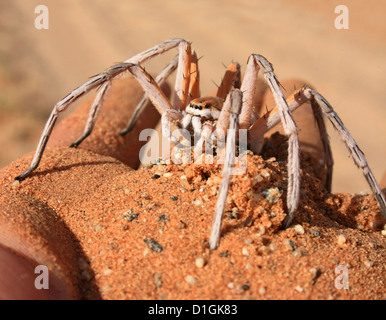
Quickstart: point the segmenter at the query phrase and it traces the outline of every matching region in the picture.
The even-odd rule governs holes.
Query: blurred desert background
[[[166,1],[144,0],[116,0],[112,1],[92,0],[0,0],[0,167],[4,166],[21,156],[34,150],[45,122],[55,103],[77,86],[114,63],[124,60],[168,38],[180,37],[189,39],[200,57],[201,85],[202,94],[208,94],[214,87],[214,83],[220,83],[224,70],[223,64],[227,65],[233,60],[240,62],[244,71],[248,55],[252,53],[264,54],[273,64],[279,80],[295,78],[308,82],[324,95],[334,107],[364,152],[376,178],[380,180],[386,168],[386,109],[384,100],[386,79],[386,1],[334,0],[272,0],[268,1],[204,0],[195,1],[171,0]],[[355,166],[344,145],[328,122],[335,162],[333,191],[354,193],[370,191],[361,172]],[[334,13],[335,6],[345,4],[349,10],[349,30],[339,30],[335,28],[334,21],[338,14]],[[39,30],[34,27],[36,16],[35,7],[42,4],[49,8],[49,30]],[[146,70],[159,70],[172,55],[155,59]]]

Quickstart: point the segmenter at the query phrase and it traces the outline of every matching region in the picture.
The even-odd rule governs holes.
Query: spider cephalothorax
[[[21,181],[37,168],[58,115],[81,96],[93,89],[98,88],[98,93],[91,108],[88,120],[83,135],[70,146],[76,147],[90,134],[95,124],[97,115],[114,78],[128,71],[138,80],[145,92],[145,96],[136,108],[130,121],[126,128],[120,131],[122,135],[130,131],[134,126],[149,98],[161,115],[163,134],[173,141],[179,142],[171,133],[171,123],[177,124],[179,129],[193,129],[195,145],[194,150],[200,153],[205,142],[210,142],[213,137],[226,138],[226,149],[222,180],[209,243],[211,249],[215,249],[219,245],[221,224],[229,187],[236,140],[236,135],[231,133],[238,129],[247,130],[247,141],[253,152],[260,152],[263,134],[280,122],[288,139],[288,164],[287,215],[283,223],[283,227],[289,227],[294,217],[300,196],[300,167],[297,129],[291,113],[305,103],[310,101],[323,145],[326,171],[326,189],[330,192],[331,186],[333,161],[328,137],[322,114],[330,120],[346,145],[356,165],[361,168],[380,206],[382,213],[386,218],[386,200],[368,165],[364,155],[335,111],[325,98],[315,90],[307,87],[301,88],[285,99],[279,82],[269,61],[261,55],[253,54],[249,56],[243,81],[240,76],[240,65],[235,62],[231,63],[215,96],[200,98],[198,60],[189,41],[182,39],[169,39],[95,76],[72,92],[56,104],[46,124],[30,167],[15,179]],[[257,77],[260,69],[273,95],[277,107],[259,119],[254,109],[253,99],[257,83]],[[140,65],[153,57],[178,47],[178,54],[162,71],[154,80]],[[173,98],[170,102],[159,87],[169,76],[177,68]]]

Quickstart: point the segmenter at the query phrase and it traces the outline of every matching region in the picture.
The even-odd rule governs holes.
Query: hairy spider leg
[[[209,239],[209,246],[211,250],[216,250],[220,242],[221,230],[221,226],[225,209],[226,201],[229,189],[230,181],[232,173],[232,168],[234,161],[234,149],[236,142],[236,131],[239,126],[238,124],[239,120],[239,115],[242,104],[242,93],[240,89],[232,89],[229,93],[224,104],[224,108],[228,108],[230,105],[230,110],[229,133],[226,140],[226,151],[222,174],[222,179],[221,183],[213,220],[210,238]]]
[[[333,126],[337,131],[351,154],[354,162],[358,167],[362,169],[365,177],[381,209],[382,214],[386,219],[386,203],[385,198],[367,162],[363,153],[347,129],[338,115],[328,101],[317,91],[307,87],[303,87],[288,97],[287,102],[292,113],[306,102],[310,101],[312,106],[313,110],[318,126],[323,146],[324,152],[327,176],[325,186],[326,190],[330,193],[331,189],[333,158],[327,132],[321,112],[329,119]],[[249,128],[248,135],[249,140],[262,135],[280,122],[280,117],[278,113],[278,108],[274,108],[263,117],[259,119]],[[290,217],[287,216],[283,223],[284,227],[289,226],[291,222]]]
[[[131,72],[130,66],[136,65],[178,46],[182,43],[190,43],[183,39],[171,39],[162,42],[159,44],[147,50],[140,53],[124,62],[111,67],[105,71],[91,78],[91,79],[75,89],[69,94],[58,102],[54,107],[49,118],[46,123],[45,127],[41,136],[34,156],[29,168],[14,179],[17,180],[22,181],[32,173],[39,165],[45,148],[54,126],[60,113],[64,111],[73,103],[85,94],[96,88],[100,87],[104,83],[110,81],[117,76],[129,69]],[[99,101],[103,101],[104,96],[108,90],[108,85],[106,85],[102,91],[101,94],[96,97]],[[163,102],[159,111],[166,111],[164,103]],[[98,103],[94,103],[96,106]],[[95,108],[98,109],[97,105]]]
[[[146,94],[144,94],[141,100],[135,109],[126,127],[118,133],[122,136],[132,131],[145,108],[148,104],[150,100],[149,96]],[[178,54],[161,72],[155,79],[155,81],[160,88],[163,85],[171,74],[172,72],[176,70],[178,62]]]
[[[298,205],[300,190],[300,174],[299,145],[296,125],[291,114],[291,112],[281,89],[279,81],[274,73],[274,69],[269,61],[261,55],[253,54],[249,58],[243,84],[241,89],[248,98],[243,97],[243,105],[240,116],[240,128],[249,127],[253,112],[253,98],[259,69],[262,69],[264,77],[273,95],[283,127],[285,135],[288,137],[288,178],[287,199],[288,221],[292,221]],[[257,136],[258,145],[262,140],[262,136]],[[253,140],[249,140],[249,142],[253,144]]]

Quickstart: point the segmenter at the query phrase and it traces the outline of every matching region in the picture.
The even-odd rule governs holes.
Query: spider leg
[[[89,116],[85,127],[84,132],[77,140],[70,145],[70,147],[76,147],[86,138],[90,135],[94,126],[101,107],[103,104],[105,97],[111,86],[111,81],[106,81],[108,82],[103,83],[99,89],[96,97],[93,102],[92,107],[91,105]]]
[[[206,144],[211,144],[211,136],[214,130],[214,126],[211,121],[205,121],[202,125],[202,130],[199,138],[197,142],[195,143],[194,150],[195,163],[200,163],[202,151],[204,147],[206,148]],[[206,155],[206,150],[204,151]],[[204,163],[210,163],[208,162],[204,161],[206,162]]]
[[[232,89],[228,95],[227,100],[229,99],[231,105],[229,127],[229,134],[227,135],[225,160],[223,165],[222,178],[219,195],[216,206],[209,243],[210,250],[214,250],[218,247],[220,240],[221,226],[225,208],[232,172],[232,166],[234,162],[234,150],[236,142],[236,130],[238,126],[239,113],[242,105],[242,92],[238,89]]]
[[[333,163],[330,145],[323,119],[321,117],[320,111],[329,119],[333,126],[338,132],[353,158],[354,163],[363,170],[364,175],[372,191],[380,206],[382,213],[386,219],[386,201],[381,189],[368,165],[363,153],[335,111],[325,98],[316,91],[305,87],[296,92],[287,99],[289,108],[293,112],[305,102],[310,101],[318,124],[325,153],[325,159],[327,170],[326,189],[330,192],[332,176],[332,167]],[[280,122],[280,117],[278,113],[278,109],[274,108],[265,116],[257,120],[250,128],[248,134],[248,139],[252,139],[263,134]],[[286,219],[283,224],[287,225],[291,222]]]
[[[131,117],[127,126],[118,133],[122,136],[128,133],[133,129],[142,113],[150,100],[147,94],[144,94],[143,98],[141,100],[134,111]],[[178,56],[178,54],[161,72],[155,79],[155,81],[160,88],[164,82],[165,84],[165,82],[172,72],[177,68]],[[90,111],[90,115],[91,117],[91,113]]]
[[[75,101],[85,94],[106,82],[109,82],[113,78],[126,70],[129,64],[124,63],[111,67],[105,71],[93,77],[88,81],[74,90],[55,105],[47,121],[45,127],[41,136],[34,156],[29,168],[20,175],[15,178],[15,180],[22,181],[32,172],[37,168],[39,164],[48,140],[55,124],[60,113],[64,111]],[[106,86],[104,91],[102,89],[102,96],[98,95],[100,100],[102,97],[104,92],[108,91]]]
[[[232,62],[228,67],[223,78],[221,83],[217,91],[216,96],[220,98],[225,99],[232,88],[240,88],[241,80],[240,64],[236,62]]]
[[[186,113],[183,117],[181,121],[181,125],[183,129],[187,129],[188,127],[191,123],[192,119],[192,115],[188,113]]]
[[[258,70],[257,64],[263,71],[263,74],[272,92],[278,111],[283,126],[284,132],[288,138],[288,177],[287,200],[287,204],[288,214],[285,220],[285,227],[288,227],[292,220],[296,211],[300,193],[300,176],[299,145],[296,125],[292,117],[291,112],[280,87],[280,84],[275,74],[272,66],[267,59],[260,55],[256,54],[252,54],[250,57],[249,63],[251,63],[253,69]]]
[[[319,107],[317,107],[313,104],[311,104],[315,120],[318,126],[320,136],[323,147],[326,167],[326,177],[325,188],[329,193],[331,190],[333,163],[332,153],[328,136],[324,121]],[[262,117],[258,119],[252,124],[248,130],[248,140],[253,141],[264,136],[264,134],[279,123],[281,121],[277,106],[275,108],[269,111]],[[298,108],[310,100],[304,94],[304,88],[301,88],[293,93],[293,94],[286,99],[290,111],[293,112]]]
[[[229,93],[233,88],[240,89],[240,65],[236,62],[232,62],[228,67],[220,85],[217,91],[216,96],[221,98],[225,100],[218,119],[216,126],[215,137],[219,143],[225,143],[225,139],[227,130],[229,126],[231,106],[231,102]],[[223,148],[217,148],[217,154],[218,158],[223,159]]]
[[[189,100],[195,99],[200,97],[200,91],[199,80],[200,80],[198,64],[198,59],[195,51],[193,51],[191,57],[190,73],[189,92]]]
[[[115,77],[128,69],[130,65],[141,63],[157,55],[161,54],[178,46],[182,43],[190,43],[183,39],[171,39],[162,42],[159,44],[129,59],[124,62],[111,67],[105,71],[93,77],[88,81],[72,91],[72,92],[58,102],[55,105],[46,123],[45,127],[41,136],[34,156],[29,168],[14,179],[17,180],[22,181],[38,167],[48,140],[55,124],[60,113],[64,111],[73,103],[82,96],[92,90],[100,86],[106,81],[110,81]],[[166,108],[164,101],[161,101],[158,110],[162,113],[172,106],[169,104]],[[159,94],[155,94],[154,100],[158,101],[163,99],[158,99]],[[106,92],[108,90],[103,90],[101,100]],[[144,76],[138,76],[143,80]],[[95,106],[96,110],[98,110],[98,106]]]
[[[199,116],[192,116],[192,120],[191,121],[195,136],[198,137],[201,135],[202,130],[202,126],[201,117]]]
[[[313,114],[317,124],[319,131],[319,133],[323,147],[324,158],[324,162],[326,166],[326,176],[325,187],[328,192],[331,192],[332,183],[333,167],[334,162],[329,138],[323,117],[321,109],[315,102],[312,98],[311,103]]]
[[[243,93],[243,103],[242,108],[240,114],[240,128],[245,129],[249,128],[253,114],[253,108],[254,110],[253,104],[254,96],[256,88],[256,83],[258,78],[258,74],[260,67],[253,55],[248,58],[248,60],[244,78],[241,86],[241,90]],[[258,114],[254,115],[258,118]]]
[[[382,214],[386,219],[386,201],[381,189],[376,180],[369,166],[363,153],[347,129],[338,115],[331,106],[328,102],[321,94],[316,91],[309,88],[304,88],[304,94],[308,96],[315,108],[320,108],[324,115],[329,119],[333,126],[337,131],[348,149],[352,157],[354,162],[357,167],[362,169],[365,177],[372,191],[380,206]]]
[[[128,59],[123,62],[127,63],[138,64],[143,63],[148,60],[154,57],[170,50],[178,46],[182,43],[186,43],[190,44],[190,42],[184,39],[178,38],[174,38],[176,39],[169,39],[162,42],[151,48],[140,53],[135,56]]]
[[[231,113],[232,103],[231,95],[229,94],[228,94],[225,100],[222,108],[216,125],[216,129],[214,133],[215,139],[217,139],[217,158],[221,163],[224,158],[224,149],[225,141],[227,133],[227,130],[229,127]]]
[[[133,75],[141,85],[143,89],[153,104],[157,109],[161,115],[162,132],[164,136],[168,138],[173,140],[171,133],[171,122],[176,121],[180,121],[183,117],[181,112],[173,108],[169,101],[154,79],[141,67],[138,65],[131,65],[128,69]]]
[[[173,106],[175,110],[181,110],[185,109],[188,100],[189,92],[190,73],[191,59],[191,48],[190,43],[186,41],[179,43],[179,51],[178,66],[175,83],[175,89],[173,99]]]

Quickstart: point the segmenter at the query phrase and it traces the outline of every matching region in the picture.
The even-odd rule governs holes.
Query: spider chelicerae
[[[55,105],[42,134],[30,167],[15,179],[20,181],[25,179],[38,167],[46,145],[58,116],[80,97],[98,87],[98,92],[91,108],[83,135],[70,146],[77,147],[91,132],[95,124],[98,113],[114,78],[128,71],[135,77],[145,91],[145,95],[135,110],[126,128],[120,131],[121,136],[132,130],[149,98],[161,115],[163,134],[176,143],[178,140],[171,132],[172,123],[182,129],[190,129],[195,137],[194,151],[200,153],[206,143],[210,143],[214,137],[226,139],[225,157],[221,184],[209,242],[210,249],[216,249],[220,241],[220,232],[234,161],[234,148],[237,138],[236,134],[228,134],[233,130],[246,130],[249,149],[255,153],[259,153],[263,145],[263,134],[280,122],[288,139],[288,164],[287,215],[283,222],[283,227],[288,227],[294,218],[299,201],[300,183],[299,148],[297,129],[291,113],[305,103],[310,102],[319,131],[324,150],[325,163],[327,176],[325,186],[327,190],[331,191],[332,171],[332,155],[323,115],[328,118],[346,145],[356,165],[363,170],[366,179],[380,206],[382,213],[386,217],[386,203],[385,198],[368,165],[364,155],[335,111],[325,98],[318,92],[308,87],[301,88],[285,99],[279,82],[269,61],[261,55],[253,54],[249,56],[243,81],[240,75],[240,65],[235,62],[231,63],[214,97],[200,97],[198,61],[196,53],[192,51],[190,42],[183,39],[169,39],[121,63],[115,65],[95,76],[74,90]],[[260,118],[254,109],[253,98],[255,92],[258,74],[261,69],[275,100],[276,107]],[[143,62],[177,47],[179,52],[154,80],[141,65]],[[176,78],[172,100],[171,102],[159,88],[176,69]]]

